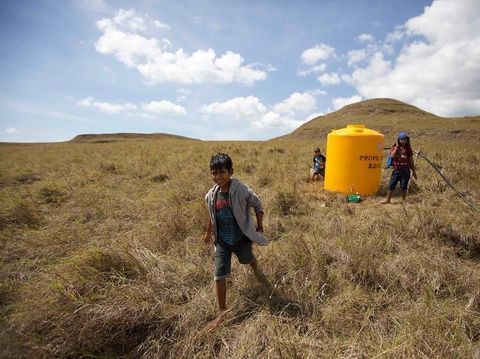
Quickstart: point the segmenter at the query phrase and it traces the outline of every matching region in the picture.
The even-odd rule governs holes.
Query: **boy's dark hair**
[[[210,164],[210,171],[226,169],[228,171],[229,171],[233,168],[233,164],[231,159],[228,154],[224,153],[217,153],[211,157]]]

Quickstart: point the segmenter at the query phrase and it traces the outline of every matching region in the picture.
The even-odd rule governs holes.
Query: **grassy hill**
[[[452,140],[465,138],[474,139],[480,139],[480,117],[445,118],[437,116],[410,105],[397,100],[386,99],[372,99],[348,105],[337,111],[316,118],[304,124],[290,134],[280,137],[286,139],[321,140],[325,140],[327,135],[334,129],[342,128],[349,124],[361,123],[386,135],[389,139],[394,137],[400,130],[407,130],[413,139],[418,139],[422,140],[431,138],[437,140]]]
[[[104,143],[120,141],[131,140],[141,140],[154,139],[158,140],[167,139],[173,139],[194,140],[194,139],[182,136],[163,133],[153,133],[149,134],[137,133],[110,133],[108,134],[84,134],[78,135],[71,140],[71,142],[96,143]]]
[[[473,358],[480,350],[480,214],[465,206],[425,162],[417,161],[419,180],[411,186],[406,205],[394,196],[392,205],[381,205],[390,173],[384,170],[379,191],[358,204],[346,203],[343,195],[323,191],[322,182],[307,183],[313,146],[326,140],[313,128],[308,135],[264,142],[196,141],[169,138],[102,142],[68,142],[53,144],[0,144],[0,358],[459,358]],[[220,150],[233,157],[235,174],[257,192],[265,206],[264,232],[271,241],[267,247],[253,249],[271,285],[270,289],[255,280],[250,271],[233,259],[233,274],[228,284],[226,321],[215,333],[204,329],[217,314],[213,281],[214,250],[201,242],[208,221],[203,197],[212,184],[208,168],[209,157]],[[460,120],[471,132],[452,133],[451,121],[426,114],[422,125],[417,109],[411,118],[400,114],[410,113],[411,107],[393,102],[406,111],[393,115],[384,109],[372,122],[362,121],[372,128],[392,126],[392,135],[397,132],[396,121],[410,121],[409,131],[438,131],[436,137],[417,135],[413,143],[443,168],[444,174],[471,200],[480,204],[480,155],[478,149],[478,118]],[[365,101],[310,122],[329,131],[325,118],[332,119],[339,128],[350,121],[345,112],[375,111]],[[446,126],[433,128],[434,120]]]

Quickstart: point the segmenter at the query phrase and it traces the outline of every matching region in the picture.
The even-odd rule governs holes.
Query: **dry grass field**
[[[391,205],[380,205],[390,173],[385,169],[379,193],[357,204],[345,203],[345,195],[323,192],[322,182],[306,183],[314,146],[325,149],[325,127],[314,135],[292,136],[265,142],[208,142],[171,138],[99,138],[95,141],[24,145],[0,144],[0,358],[423,358],[471,358],[480,356],[480,214],[466,206],[423,159],[417,161],[419,180],[413,184],[405,206],[395,196]],[[274,290],[257,283],[250,271],[235,260],[227,297],[229,312],[223,325],[214,333],[203,329],[217,313],[213,279],[213,250],[202,243],[207,217],[203,197],[212,184],[208,168],[210,156],[219,151],[231,154],[236,176],[252,187],[264,202],[266,235],[271,241],[267,247],[253,248]],[[376,125],[357,114],[353,122],[365,123],[374,129],[398,126],[417,135],[412,144],[435,162],[458,189],[473,202],[480,204],[479,118],[465,119],[443,125],[413,117],[403,128],[388,118]],[[387,144],[394,141],[393,132],[387,132]]]

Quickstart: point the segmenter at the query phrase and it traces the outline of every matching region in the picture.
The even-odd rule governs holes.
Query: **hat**
[[[398,136],[399,141],[400,140],[403,139],[407,139],[409,137],[407,132],[401,131]]]

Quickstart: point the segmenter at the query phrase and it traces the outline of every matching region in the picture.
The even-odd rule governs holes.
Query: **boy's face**
[[[399,143],[402,147],[403,146],[407,143],[407,139],[406,138],[403,138],[399,139]]]
[[[232,168],[229,172],[227,169],[223,168],[220,170],[211,170],[212,178],[212,179],[219,187],[223,187],[229,183],[233,174],[233,170]]]
[[[320,153],[320,151],[316,151],[314,152],[317,157]]]

